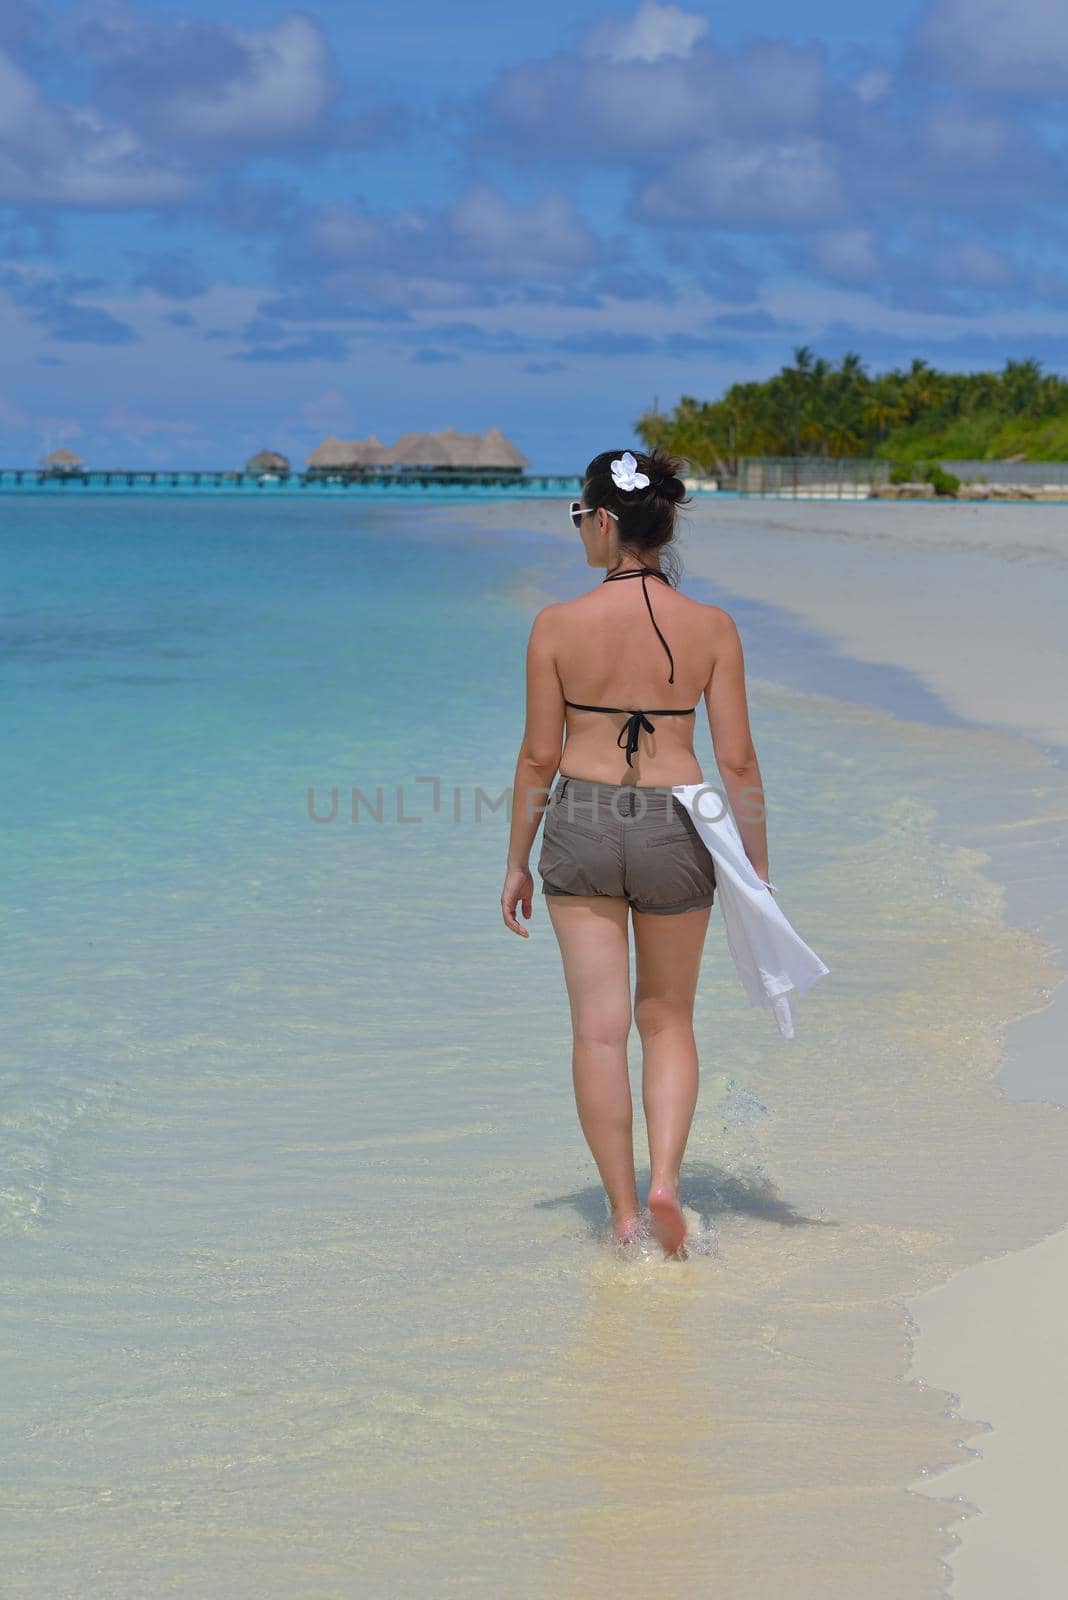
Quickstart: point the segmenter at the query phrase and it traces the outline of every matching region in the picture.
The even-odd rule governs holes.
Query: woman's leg
[[[633,913],[637,963],[635,1017],[643,1048],[643,1099],[650,1154],[650,1185],[648,1203],[657,1237],[670,1254],[677,1250],[686,1234],[679,1203],[680,1171],[698,1095],[699,1067],[693,1028],[694,999],[711,907],[675,914]]]
[[[627,900],[607,896],[545,895],[545,901],[560,947],[573,1027],[573,1081],[580,1123],[607,1194],[617,1237],[626,1235],[640,1213],[633,1159],[632,1107],[627,1058],[627,1041],[632,1021]]]

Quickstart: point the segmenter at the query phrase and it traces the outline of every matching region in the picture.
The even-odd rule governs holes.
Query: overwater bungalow
[[[40,464],[50,475],[61,476],[72,474],[82,474],[85,470],[85,461],[67,448],[60,448],[47,455]]]
[[[372,468],[383,464],[388,459],[388,449],[376,436],[372,434],[363,439],[351,442],[351,449],[355,460],[364,468]]]
[[[421,468],[435,471],[453,466],[449,443],[436,434],[423,432],[409,432],[402,435],[389,450],[386,464],[395,468]]]
[[[529,464],[527,458],[494,426],[484,434],[464,433],[448,427],[437,432],[411,432],[403,434],[391,447],[384,446],[373,434],[365,440],[345,441],[332,436],[322,442],[308,458],[308,472],[318,475],[421,471],[443,474],[462,472],[522,473]]]
[[[247,461],[244,471],[248,476],[277,478],[290,475],[290,463],[287,457],[277,452],[264,448]]]
[[[362,473],[368,466],[375,465],[383,454],[385,447],[372,435],[367,440],[347,441],[330,435],[307,457],[307,468],[310,475],[321,476]]]
[[[496,470],[512,470],[520,472],[529,466],[529,461],[495,426],[489,428],[481,438],[478,465]]]

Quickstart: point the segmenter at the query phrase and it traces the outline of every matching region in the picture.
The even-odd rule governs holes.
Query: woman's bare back
[[[554,659],[565,699],[593,706],[610,706],[650,712],[663,708],[697,712],[692,716],[650,716],[655,732],[641,731],[631,766],[617,741],[627,717],[566,707],[566,739],[559,768],[561,775],[612,783],[631,782],[645,786],[661,786],[702,781],[703,774],[693,749],[695,724],[713,675],[719,640],[727,614],[721,608],[697,602],[655,576],[602,583],[591,591],[554,607]],[[668,681],[673,666],[650,616],[643,589],[674,661],[674,682]]]

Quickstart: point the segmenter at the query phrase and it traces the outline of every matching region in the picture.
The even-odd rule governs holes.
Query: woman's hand
[[[517,906],[521,903],[524,919],[529,921],[532,915],[533,895],[533,879],[529,869],[508,868],[501,897],[502,912],[505,924],[509,929],[523,937],[529,937],[529,931],[522,927],[516,917]]]

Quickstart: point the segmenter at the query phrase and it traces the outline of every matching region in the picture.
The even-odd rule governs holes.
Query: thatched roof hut
[[[290,471],[290,463],[287,457],[275,451],[264,449],[248,460],[244,469],[246,474],[257,476],[272,474],[283,474],[288,475]]]
[[[331,435],[320,444],[307,458],[307,465],[310,471],[351,470],[361,464],[353,444]]]
[[[387,462],[399,466],[424,467],[436,470],[449,469],[523,470],[528,464],[527,459],[494,427],[482,435],[461,432],[449,426],[434,433],[410,433],[403,435],[387,453]]]
[[[364,440],[345,441],[332,436],[322,442],[308,458],[308,469],[313,472],[351,472],[365,467],[426,469],[437,472],[455,469],[506,471],[521,471],[530,463],[494,426],[482,435],[461,432],[448,427],[437,432],[407,432],[388,448],[373,434]]]
[[[482,437],[477,465],[486,468],[525,469],[529,464],[528,459],[495,427],[490,427]]]
[[[370,466],[388,464],[388,450],[376,436],[370,434],[366,439],[353,441],[342,440],[332,435],[319,445],[306,460],[310,472],[352,472]]]
[[[435,469],[446,468],[452,465],[448,444],[436,434],[423,432],[404,433],[388,451],[388,463],[395,466],[421,467]]]
[[[43,459],[42,466],[53,473],[79,473],[85,471],[85,462],[76,454],[65,448],[58,448]]]
[[[480,436],[476,434],[459,432],[450,426],[437,432],[436,437],[448,458],[448,466],[455,468],[473,468],[479,465],[478,459]]]
[[[373,434],[364,439],[350,442],[350,448],[358,462],[364,466],[371,466],[380,465],[388,461],[388,448]]]

